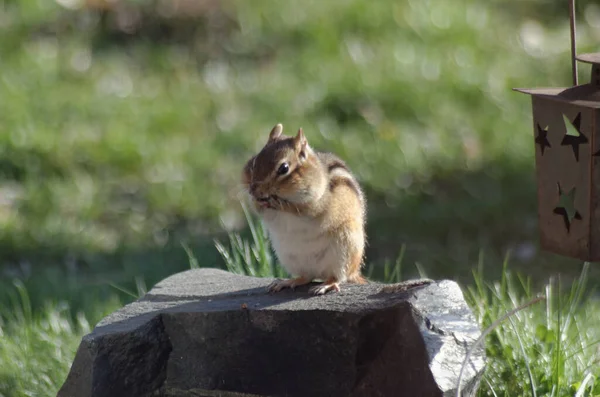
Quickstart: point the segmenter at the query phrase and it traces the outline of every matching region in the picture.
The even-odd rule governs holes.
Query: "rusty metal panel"
[[[596,110],[570,103],[558,102],[545,97],[532,96],[534,128],[534,139],[536,150],[536,169],[538,188],[538,214],[540,233],[540,245],[546,250],[559,254],[587,260],[591,257],[592,253],[590,249],[592,160],[591,148],[594,143]]]
[[[592,174],[591,181],[591,198],[590,233],[590,249],[591,253],[588,259],[590,261],[600,261],[600,175],[600,139],[598,139],[600,131],[600,126],[598,122],[600,119],[600,109],[593,112],[594,120],[594,134],[592,137],[591,154],[592,152],[591,163],[591,170]]]

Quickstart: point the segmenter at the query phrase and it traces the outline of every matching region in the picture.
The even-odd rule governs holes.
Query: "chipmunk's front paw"
[[[294,289],[299,286],[304,285],[311,281],[303,277],[299,277],[294,279],[287,279],[283,280],[279,279],[272,282],[267,288],[268,293],[278,292],[286,288]]]
[[[309,289],[309,293],[313,294],[314,295],[323,295],[331,291],[335,291],[338,292],[340,291],[340,287],[338,283],[336,282],[327,282],[313,287]]]

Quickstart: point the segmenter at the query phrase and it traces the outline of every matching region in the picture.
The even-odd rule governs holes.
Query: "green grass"
[[[246,206],[243,206],[244,213],[248,222],[250,228],[252,241],[247,241],[238,234],[234,233],[229,234],[229,249],[219,241],[215,242],[216,247],[224,260],[226,268],[230,271],[237,274],[244,274],[257,277],[285,277],[285,271],[278,265],[270,247],[266,230],[262,227],[260,223],[253,222],[251,215]],[[190,263],[197,263],[197,260],[191,255]]]
[[[587,287],[589,263],[585,265],[578,280],[567,288],[561,285],[560,279],[551,278],[542,292],[547,299],[531,307],[518,312],[509,318],[486,338],[486,350],[489,362],[480,395],[489,396],[600,396],[600,299]],[[514,274],[505,266],[505,275],[499,282],[485,284],[480,273],[474,273],[474,286],[467,288],[467,297],[482,327],[486,327],[507,312],[534,298],[535,294],[530,280]]]
[[[547,296],[545,304],[538,304],[518,312],[492,331],[485,340],[488,365],[478,396],[600,396],[600,301],[587,286],[589,265],[585,265],[578,280],[568,287],[562,287],[559,279],[550,280],[542,292]],[[65,378],[81,337],[90,330],[90,325],[109,312],[117,309],[123,302],[115,293],[107,300],[74,316],[67,304],[50,305],[34,314],[27,292],[22,283],[15,281],[10,305],[0,304],[0,396],[53,396]],[[471,285],[463,288],[466,298],[482,328],[488,326],[507,312],[532,299],[536,294],[531,285],[531,281],[520,276],[514,277],[505,262],[503,279],[495,283],[486,283],[481,273],[481,267],[474,272]],[[259,276],[284,276],[273,255],[263,227],[247,212],[247,219],[252,232],[251,240],[246,240],[236,233],[229,234],[229,244],[216,242],[228,270],[240,274]],[[401,282],[402,253],[394,265],[385,266],[384,282]],[[123,292],[130,300],[141,296],[146,290],[145,283],[137,279],[137,293],[116,286],[114,290]],[[202,265],[191,250],[185,247],[191,269]],[[372,265],[366,271],[372,273]]]
[[[11,299],[10,303],[0,303],[0,397],[55,396],[65,379],[82,336],[91,331],[91,326],[104,316],[117,309],[122,305],[115,295],[107,301],[98,302],[84,312],[73,312],[67,302],[47,303],[43,308],[33,311],[28,293],[20,281],[15,280],[14,286],[10,291]]]
[[[142,26],[127,33],[113,27],[114,15],[61,7],[59,1],[3,0],[2,16],[0,104],[0,263],[18,272],[23,261],[37,269],[53,266],[117,281],[152,272],[153,281],[182,268],[180,259],[165,272],[161,252],[178,253],[182,239],[208,259],[219,259],[211,241],[223,226],[232,231],[244,226],[238,203],[239,173],[244,160],[260,147],[273,124],[282,122],[287,133],[302,126],[314,147],[336,152],[348,162],[366,189],[369,202],[369,259],[380,265],[396,255],[400,245],[406,243],[406,258],[440,275],[467,277],[482,248],[496,264],[513,248],[515,265],[529,272],[535,262],[539,272],[573,268],[573,262],[539,252],[537,245],[533,148],[529,97],[511,91],[512,87],[570,84],[567,15],[558,7],[534,1],[483,2],[474,0],[408,2],[355,0],[313,1],[290,3],[224,1],[213,12],[189,19],[161,17],[150,1],[124,1],[144,17]],[[580,0],[580,51],[593,48],[595,6]],[[499,267],[489,268],[490,276],[499,277]],[[588,79],[586,67],[581,67],[581,81]]]

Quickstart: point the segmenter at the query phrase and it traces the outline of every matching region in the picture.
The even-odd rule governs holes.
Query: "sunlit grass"
[[[55,396],[65,379],[82,336],[91,331],[90,321],[97,321],[103,316],[120,307],[121,303],[114,297],[104,302],[97,302],[94,308],[90,308],[85,312],[74,313],[66,302],[46,304],[43,308],[32,310],[28,292],[21,283],[17,280],[10,292],[10,302],[0,302],[0,397],[10,397]]]
[[[546,300],[518,313],[511,317],[489,335],[486,341],[487,353],[490,360],[481,395],[492,396],[600,396],[600,300],[594,287],[588,283],[589,264],[585,263],[578,279],[570,286],[561,285],[560,278],[551,277],[543,291],[533,291],[530,280],[512,272],[505,263],[504,276],[499,282],[486,283],[477,269],[474,273],[474,284],[467,288],[467,296],[476,316],[483,327],[489,326],[496,318],[530,300],[540,293],[546,295]]]
[[[271,250],[266,230],[261,223],[256,221],[245,205],[242,205],[251,233],[251,241],[244,240],[238,233],[229,233],[229,248],[219,241],[215,241],[215,245],[224,260],[226,268],[230,271],[237,274],[242,274],[259,277],[281,277],[285,275],[285,271],[278,264]],[[194,263],[195,259],[191,257],[189,262]]]

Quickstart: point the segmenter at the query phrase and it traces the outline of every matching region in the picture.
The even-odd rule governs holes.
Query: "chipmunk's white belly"
[[[269,211],[263,218],[263,222],[268,231],[272,245],[279,260],[284,268],[293,276],[304,276],[310,278],[326,279],[333,276],[337,277],[339,281],[343,281],[345,260],[338,240],[326,233],[321,232],[321,228],[318,221],[309,218],[281,212]]]

